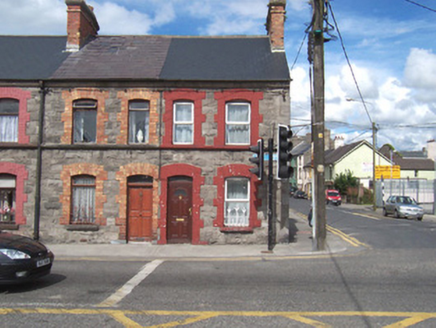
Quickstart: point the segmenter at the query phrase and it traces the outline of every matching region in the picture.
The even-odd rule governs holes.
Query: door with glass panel
[[[190,243],[192,238],[192,178],[180,176],[181,177],[174,177],[169,179],[168,188],[167,224],[167,243]]]

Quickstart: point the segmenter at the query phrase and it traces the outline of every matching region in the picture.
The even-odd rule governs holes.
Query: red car
[[[333,204],[337,206],[341,205],[341,196],[338,190],[328,189],[330,190],[326,190],[326,204],[332,203]]]

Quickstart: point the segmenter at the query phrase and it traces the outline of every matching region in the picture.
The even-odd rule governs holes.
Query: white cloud
[[[65,2],[62,0],[2,0],[0,3],[0,30],[2,34],[7,35],[66,35],[66,21],[67,15]]]
[[[358,92],[354,78],[355,78],[359,87],[361,93],[364,99],[375,99],[378,95],[378,90],[377,79],[373,71],[369,69],[364,67],[359,67],[352,64],[353,71],[353,75],[348,65],[342,67],[339,78],[339,85],[342,91],[350,98],[358,99],[360,97]]]
[[[287,5],[287,11],[302,11],[307,9],[309,1],[307,0],[288,0]]]
[[[296,66],[291,72],[291,76],[292,80],[290,88],[291,108],[291,125],[295,127],[293,132],[299,131],[304,134],[310,132],[309,127],[311,117],[310,96],[310,84],[308,74],[306,70],[302,67]]]
[[[436,123],[436,106],[434,102],[425,102],[416,96],[419,90],[416,86],[435,89],[433,80],[424,78],[424,82],[418,80],[413,87],[410,81],[428,73],[423,71],[408,76],[408,84],[396,77],[392,76],[386,77],[386,72],[382,72],[369,66],[353,66],[354,73],[366,103],[367,113],[361,102],[348,66],[344,65],[336,70],[330,69],[325,81],[325,118],[326,126],[332,130],[332,136],[339,134],[345,134],[345,142],[347,143],[365,139],[372,143],[371,121],[375,122],[380,129],[377,134],[377,144],[379,148],[385,143],[390,143],[400,150],[418,150],[425,146],[427,140],[435,138],[434,129],[420,129],[425,124]],[[308,77],[303,68],[299,67],[292,71],[291,97],[291,118],[299,118],[310,119],[310,98],[307,93],[309,86]],[[407,63],[420,62],[426,67],[433,65],[434,54],[427,52],[412,52]],[[302,124],[297,119],[292,124]],[[346,101],[350,97],[355,101]],[[311,132],[305,129],[302,133]]]
[[[429,101],[436,102],[436,55],[431,50],[412,48],[406,62],[404,77],[405,85],[410,87],[416,89],[418,99],[422,101]]]
[[[94,6],[94,11],[97,17],[100,28],[99,34],[112,35],[149,34],[154,22],[147,14],[141,13],[135,10],[130,11],[123,7],[111,2],[105,2],[101,4],[92,2],[88,2]]]
[[[200,28],[200,33],[208,35],[245,34],[265,34],[265,30],[262,23],[266,18],[268,0],[250,0],[228,1],[215,1],[192,1],[189,5],[185,6],[185,10],[194,18],[201,18],[205,20],[206,24]]]

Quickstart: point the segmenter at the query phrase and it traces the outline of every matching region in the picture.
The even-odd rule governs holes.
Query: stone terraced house
[[[284,49],[284,25],[286,0],[271,0],[267,9],[266,36],[183,37],[177,36],[98,36],[99,25],[93,9],[82,0],[65,0],[68,15],[67,36],[0,36],[0,230],[11,230],[53,243],[124,243],[133,242],[211,244],[242,243],[266,243],[268,232],[267,221],[266,184],[249,171],[251,167],[249,145],[256,145],[258,138],[273,138],[277,124],[289,124],[290,112],[289,88],[290,76]],[[287,200],[281,203],[285,183],[275,182],[275,214],[280,222],[287,219]]]

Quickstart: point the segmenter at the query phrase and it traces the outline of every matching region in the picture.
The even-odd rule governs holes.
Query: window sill
[[[232,232],[237,233],[251,233],[253,232],[253,228],[251,227],[221,227],[220,230],[221,232],[225,232],[232,233]]]
[[[67,231],[99,231],[99,225],[77,224],[75,225],[67,225],[66,228]]]
[[[19,225],[12,223],[0,223],[0,230],[17,230],[19,229]]]

